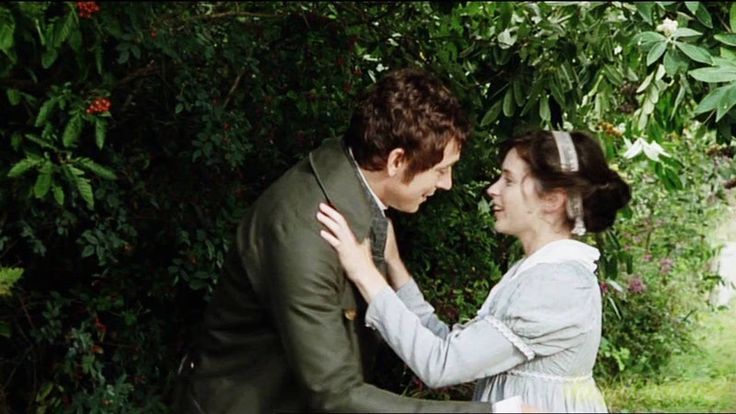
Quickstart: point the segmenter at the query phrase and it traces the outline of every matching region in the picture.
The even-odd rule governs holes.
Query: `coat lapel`
[[[368,237],[373,218],[373,212],[371,206],[372,201],[366,195],[357,172],[340,140],[331,139],[325,141],[321,146],[309,154],[309,161],[316,178],[331,205],[339,211],[346,219],[357,239],[361,241]]]

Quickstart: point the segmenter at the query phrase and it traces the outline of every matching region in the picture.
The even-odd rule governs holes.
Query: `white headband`
[[[563,172],[577,172],[579,168],[577,153],[571,137],[568,132],[560,131],[552,131],[558,150],[560,158],[560,167]],[[571,233],[581,236],[585,234],[586,230],[583,219],[584,214],[583,210],[581,196],[577,193],[568,193],[568,202],[566,207],[568,219],[574,219],[575,223]]]

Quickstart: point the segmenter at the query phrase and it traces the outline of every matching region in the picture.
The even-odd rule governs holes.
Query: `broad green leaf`
[[[730,46],[736,46],[736,34],[730,33],[726,33],[728,34],[718,34],[714,35],[714,38],[720,42]]]
[[[20,92],[16,89],[11,88],[7,89],[7,96],[9,101],[12,106],[15,106],[20,102],[21,98]]]
[[[66,127],[62,137],[62,142],[65,147],[70,147],[75,145],[78,140],[80,134],[82,130],[83,124],[83,120],[81,114],[77,113],[71,118]]]
[[[603,69],[604,74],[610,83],[617,86],[622,84],[624,80],[623,74],[613,65],[606,65]]]
[[[652,10],[655,4],[651,2],[636,2],[634,4],[638,12],[647,23],[652,24]]]
[[[649,32],[644,32],[637,35],[632,38],[631,44],[639,46],[644,46],[652,43],[663,42],[667,40],[667,38],[661,34],[656,32],[648,31]]]
[[[10,338],[11,336],[10,324],[6,322],[2,321],[1,323],[0,321],[0,336],[7,338]]]
[[[671,77],[681,70],[686,70],[688,66],[688,63],[677,50],[674,49],[666,51],[664,59],[664,65],[667,75],[668,73]]]
[[[13,16],[9,10],[5,8],[0,9],[0,50],[1,50],[8,54],[11,49],[14,45],[14,38],[15,22]]]
[[[69,37],[71,35],[72,31],[76,29],[77,25],[77,13],[66,13],[66,17],[63,22],[57,22],[54,28],[54,41],[53,48],[56,49],[60,47]]]
[[[694,113],[698,114],[710,111],[716,109],[719,103],[729,87],[729,85],[726,85],[711,91],[708,95],[703,98],[694,111]]]
[[[46,121],[50,113],[53,109],[57,102],[58,98],[54,97],[49,99],[42,105],[40,109],[34,125],[36,127],[41,127]]]
[[[701,3],[697,9],[695,13],[696,18],[705,26],[709,28],[713,28],[712,19],[710,14],[705,6]]]
[[[649,52],[647,56],[647,66],[650,65],[659,59],[665,51],[667,46],[667,42],[660,42],[655,44]]]
[[[671,114],[670,119],[674,119],[675,115],[677,114],[677,110],[684,96],[686,91],[686,87],[682,84],[684,82],[681,82],[681,83],[677,96],[673,105],[673,106]]]
[[[551,120],[551,114],[549,106],[549,96],[545,94],[545,95],[540,98],[539,103],[539,116],[543,121],[548,122]]]
[[[712,67],[708,68],[701,68],[689,71],[688,74],[699,81],[711,83],[726,82],[730,82],[736,80],[736,67]]]
[[[69,38],[68,42],[73,51],[75,51],[79,57],[80,56],[83,55],[82,48],[82,38],[81,31],[77,29],[78,30],[73,30]]]
[[[95,132],[96,144],[99,149],[103,148],[105,142],[107,129],[107,122],[104,118],[98,117],[95,120]]]
[[[732,59],[720,57],[714,57],[713,60],[713,65],[723,67],[736,68],[736,59]]]
[[[511,117],[514,113],[514,102],[513,91],[511,87],[509,87],[505,95],[503,102],[503,112],[506,117]]]
[[[698,36],[702,35],[702,33],[689,28],[684,27],[686,28],[678,28],[673,34],[673,38],[686,37]]]
[[[522,106],[525,102],[526,97],[525,97],[523,92],[522,90],[522,86],[521,81],[517,80],[515,80],[512,84],[514,91],[514,96],[517,107],[518,107]]]
[[[720,121],[721,118],[727,114],[736,103],[736,83],[730,85],[725,92],[721,98],[718,103],[717,110],[716,122]]]
[[[654,72],[653,72],[649,74],[639,86],[636,91],[636,93],[639,93],[644,91],[649,86],[653,79],[655,74]]]
[[[549,90],[552,96],[561,108],[567,107],[565,97],[558,83],[552,80],[549,85]]]
[[[94,48],[94,54],[96,66],[97,71],[99,75],[103,75],[103,54],[102,47],[98,45],[98,46]]]
[[[13,286],[20,278],[24,272],[23,268],[4,267],[0,267],[0,296],[6,296],[10,294],[10,290]]]
[[[94,209],[94,198],[91,185],[90,184],[89,179],[86,178],[83,171],[68,164],[64,166],[70,174],[69,175],[73,181],[80,195],[90,209]]]
[[[52,170],[53,166],[50,161],[46,161],[40,170],[36,182],[34,186],[34,194],[36,198],[43,198],[48,192],[50,188],[52,179]]]
[[[115,174],[111,170],[96,163],[88,158],[78,158],[79,165],[88,170],[103,178],[110,180],[115,180],[116,178]]]
[[[49,382],[44,385],[40,390],[37,396],[36,397],[36,401],[40,402],[44,400],[49,394],[53,389],[53,383]]]
[[[712,57],[708,51],[698,46],[680,42],[675,42],[678,48],[686,55],[691,59],[698,62],[703,63],[710,64],[712,61]]]
[[[56,60],[58,56],[58,53],[56,49],[50,49],[46,51],[45,51],[42,56],[42,68],[47,69],[53,65],[53,64]]]
[[[14,165],[8,173],[7,176],[12,178],[17,177],[28,171],[31,168],[39,164],[40,162],[39,160],[35,160],[27,158],[25,158]]]
[[[63,190],[60,186],[54,183],[52,187],[54,198],[58,205],[63,206],[65,197]]]
[[[503,102],[500,100],[495,103],[492,106],[485,114],[482,119],[480,126],[484,127],[494,122],[498,117],[501,111]]]
[[[714,65],[723,66],[736,66],[736,50],[732,50],[722,47],[721,46],[720,51],[721,52],[720,57],[714,57],[713,61]],[[719,60],[723,60],[731,63],[718,63]]]
[[[81,255],[82,258],[88,257],[92,255],[93,254],[95,250],[95,246],[91,245],[87,245],[84,249]]]
[[[687,8],[691,13],[695,14],[700,5],[699,2],[689,1],[685,1],[687,2],[684,2]]]

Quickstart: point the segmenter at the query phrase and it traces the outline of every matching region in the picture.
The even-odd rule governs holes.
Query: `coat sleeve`
[[[267,280],[265,287],[270,301],[269,305],[274,322],[282,339],[289,365],[307,393],[311,410],[329,412],[491,412],[491,405],[487,403],[420,400],[397,395],[368,384],[364,380],[359,356],[355,351],[354,344],[355,336],[350,331],[350,321],[346,322],[340,300],[340,283],[344,283],[344,276],[336,254],[328,244],[319,237],[318,223],[314,218],[314,225],[304,224],[302,232],[292,225],[289,229],[274,227],[262,249],[262,269]]]

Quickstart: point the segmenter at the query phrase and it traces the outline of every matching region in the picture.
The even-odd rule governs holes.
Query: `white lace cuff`
[[[534,359],[535,355],[534,351],[518,336],[514,333],[502,322],[491,316],[486,316],[483,318],[488,321],[508,340],[517,348],[523,353],[528,360]]]

